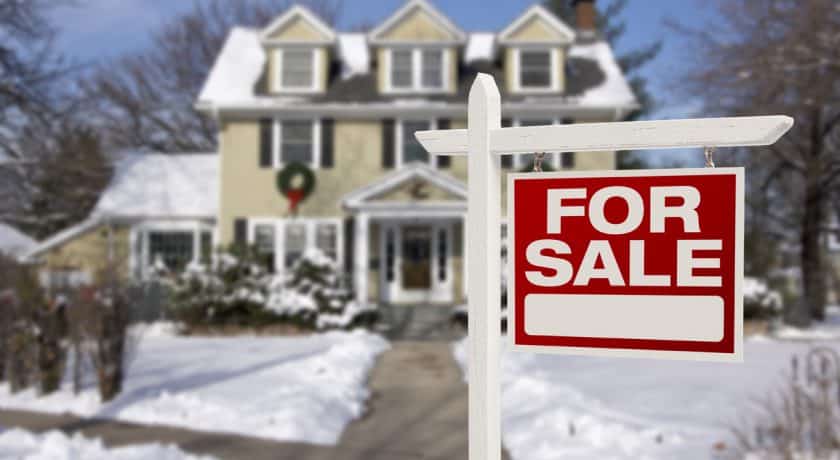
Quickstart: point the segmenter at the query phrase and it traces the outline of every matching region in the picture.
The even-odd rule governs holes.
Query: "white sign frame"
[[[501,128],[501,102],[499,90],[491,74],[478,73],[468,95],[468,129],[462,130],[416,131],[415,136],[431,155],[468,155],[468,173],[467,254],[466,269],[468,274],[469,460],[501,460],[500,386],[499,379],[500,355],[500,276],[501,176],[500,155],[528,153],[536,151],[567,151],[580,152],[670,148],[773,145],[793,124],[793,118],[781,115],[770,116],[577,124],[553,126]]]
[[[743,288],[744,192],[744,179],[743,168],[697,168],[638,170],[574,171],[511,173],[507,174],[508,244],[507,282],[508,286],[508,344],[513,351],[550,354],[663,359],[720,362],[743,362]],[[587,177],[638,177],[710,175],[722,173],[734,174],[736,178],[735,209],[735,261],[734,305],[735,322],[734,353],[730,354],[703,352],[673,351],[638,349],[609,349],[528,345],[516,345],[514,336],[516,315],[512,311],[516,286],[514,272],[514,264],[516,255],[514,242],[516,229],[515,220],[510,214],[513,208],[514,190],[513,183],[517,180]]]

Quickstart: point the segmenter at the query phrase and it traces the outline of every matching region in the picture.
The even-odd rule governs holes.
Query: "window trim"
[[[537,46],[520,46],[513,48],[513,91],[519,93],[534,93],[557,92],[561,90],[560,86],[559,69],[560,60],[559,55],[559,50],[553,47]],[[548,51],[550,58],[550,85],[542,87],[523,87],[521,81],[521,53],[524,51]]]
[[[262,225],[275,225],[275,274],[283,274],[288,269],[285,265],[286,255],[285,245],[286,237],[286,227],[290,224],[303,224],[305,228],[305,244],[304,251],[316,247],[317,243],[316,225],[323,224],[335,225],[336,231],[336,266],[341,270],[344,263],[344,227],[342,218],[303,218],[285,219],[273,217],[248,218],[247,240],[249,245],[255,244],[256,227]]]
[[[394,154],[394,165],[395,169],[400,169],[405,165],[403,153],[404,123],[409,122],[429,122],[429,130],[436,130],[438,121],[436,118],[426,119],[428,118],[397,118],[394,124],[395,128],[394,143],[395,141]],[[427,164],[433,168],[438,168],[438,160],[436,155],[429,154],[429,160]]]
[[[315,93],[320,92],[320,86],[319,82],[321,78],[319,63],[323,50],[319,47],[281,47],[274,50],[275,61],[274,78],[275,92],[282,93]],[[312,83],[308,86],[286,86],[283,82],[283,73],[284,53],[287,51],[309,51],[311,55],[312,75]]]
[[[320,118],[273,118],[272,153],[273,163],[274,169],[282,169],[284,165],[282,161],[282,125],[284,121],[310,121],[312,124],[312,150],[312,161],[308,166],[315,170],[320,169],[321,165],[321,122]]]
[[[384,53],[385,67],[385,78],[384,93],[414,93],[418,94],[439,93],[444,93],[451,90],[450,86],[449,75],[451,55],[449,48],[437,45],[430,46],[397,46],[386,48]],[[412,81],[410,86],[406,87],[397,87],[393,85],[392,79],[393,75],[392,68],[393,57],[392,56],[394,51],[407,51],[411,51],[412,61]],[[424,64],[422,55],[424,51],[429,51],[436,50],[441,53],[441,87],[428,87],[423,85],[423,72]]]

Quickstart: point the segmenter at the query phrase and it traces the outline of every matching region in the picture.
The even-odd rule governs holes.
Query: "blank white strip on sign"
[[[525,297],[524,326],[527,334],[532,335],[575,337],[641,339],[717,342],[723,338],[724,328],[724,301],[718,296],[621,295],[551,294],[530,294]]]

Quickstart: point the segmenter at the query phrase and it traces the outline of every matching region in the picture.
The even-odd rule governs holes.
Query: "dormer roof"
[[[537,4],[529,8],[504,29],[499,35],[498,42],[503,45],[529,43],[536,43],[543,44],[564,45],[573,43],[575,39],[575,34],[574,30],[541,5]]]
[[[336,35],[333,29],[306,7],[299,5],[294,5],[283,14],[278,17],[266,27],[260,31],[260,39],[263,44],[299,43],[316,44],[330,44],[335,42]]]
[[[462,43],[466,42],[467,35],[429,2],[425,0],[410,0],[369,33],[369,42],[373,44],[427,41],[441,42]],[[406,26],[411,20],[426,24],[431,25],[433,30],[438,30],[436,34],[425,37],[402,37],[407,34],[411,34],[412,30],[403,30],[410,28],[410,25]]]

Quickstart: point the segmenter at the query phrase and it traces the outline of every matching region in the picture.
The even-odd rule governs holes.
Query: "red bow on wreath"
[[[289,209],[291,214],[296,215],[298,206],[303,201],[312,193],[315,185],[315,176],[312,170],[304,164],[300,163],[290,163],[277,173],[277,185],[279,190],[289,201]]]

